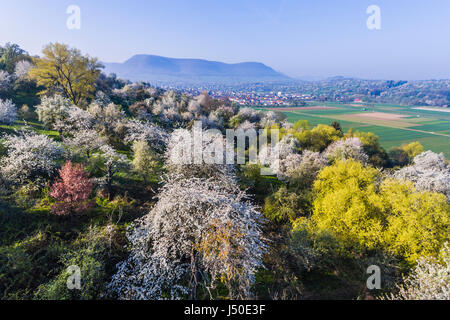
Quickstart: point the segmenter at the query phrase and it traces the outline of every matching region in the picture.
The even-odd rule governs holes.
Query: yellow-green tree
[[[302,148],[320,152],[324,150],[328,145],[342,137],[342,133],[330,126],[326,125],[320,124],[310,130],[306,130],[306,126],[300,123],[296,123],[298,128],[303,130],[291,133],[298,139],[302,147]]]
[[[144,179],[144,182],[147,182],[148,178],[153,174],[154,174],[157,169],[158,165],[157,157],[155,152],[153,152],[146,141],[137,141],[133,144],[132,148],[134,156],[132,163],[133,167],[135,171],[141,174]]]
[[[416,141],[408,144],[405,144],[401,146],[401,149],[405,151],[409,158],[412,159],[416,156],[425,151],[424,150],[424,149],[420,142]]]
[[[417,192],[412,183],[396,180],[386,179],[381,186],[381,194],[386,204],[387,226],[384,235],[385,246],[390,252],[403,257],[408,261],[412,263],[422,256],[436,256],[444,243],[450,239],[450,206],[445,195],[433,192]]]
[[[92,97],[95,90],[94,84],[100,74],[102,66],[96,58],[92,58],[86,55],[82,55],[80,51],[74,48],[70,48],[66,45],[58,43],[53,44],[51,43],[44,48],[42,58],[33,58],[35,67],[29,71],[29,76],[36,81],[38,85],[46,88],[39,94],[51,94],[60,91],[75,104],[79,103],[83,100]]]
[[[450,206],[445,195],[433,192],[418,192],[411,182],[390,179],[386,179],[380,183],[382,176],[379,171],[371,167],[364,167],[361,163],[351,160],[349,161],[340,161],[333,165],[325,168],[320,172],[314,185],[315,197],[313,204],[313,213],[308,224],[309,230],[314,234],[330,234],[338,241],[343,248],[379,249],[402,258],[412,264],[421,256],[436,256],[444,243],[450,239]],[[300,223],[294,223],[294,227]]]
[[[365,167],[357,161],[349,160],[336,162],[333,166],[326,167],[320,172],[314,186],[315,195],[313,214],[311,218],[313,229],[318,232],[326,232],[330,233],[347,246],[353,246],[358,245],[369,248],[378,247],[382,242],[382,233],[384,222],[384,204],[381,197],[377,192],[375,182],[379,177],[379,171],[371,167]]]

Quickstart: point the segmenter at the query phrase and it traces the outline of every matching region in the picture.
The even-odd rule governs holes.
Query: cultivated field
[[[329,124],[334,120],[339,121],[345,131],[351,128],[355,130],[373,132],[379,136],[381,144],[388,150],[393,147],[414,141],[418,141],[423,144],[424,148],[437,152],[443,152],[447,158],[450,157],[450,110],[417,106],[411,107],[395,105],[379,104],[372,106],[366,106],[362,104],[355,104],[325,103],[321,102],[319,103],[313,103],[304,107],[289,108],[275,107],[266,109],[283,112],[291,123],[301,119],[308,120],[311,125],[324,124]]]
[[[324,106],[306,106],[302,107],[282,107],[272,108],[268,108],[269,110],[278,111],[295,111],[314,110],[323,110],[336,109],[336,107]]]

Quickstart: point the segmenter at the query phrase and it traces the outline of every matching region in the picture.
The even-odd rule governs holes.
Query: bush
[[[85,234],[81,234],[69,251],[62,255],[60,262],[62,266],[60,273],[50,281],[39,286],[36,291],[34,297],[35,299],[50,300],[87,300],[103,298],[106,286],[115,265],[122,256],[124,252],[120,248],[124,243],[118,243],[118,235],[115,226],[110,226],[106,228],[96,227],[90,227]],[[73,274],[67,270],[71,266],[79,266],[81,273],[81,290],[74,289],[70,290],[67,287],[67,278]]]

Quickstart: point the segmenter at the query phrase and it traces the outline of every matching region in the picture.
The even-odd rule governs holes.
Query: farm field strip
[[[347,105],[334,103],[320,103],[315,105],[335,107],[335,109],[307,109],[288,111],[279,110],[280,108],[271,108],[272,110],[281,112],[286,116],[288,121],[295,122],[298,120],[308,120],[312,126],[320,124],[329,124],[334,120],[338,120],[345,132],[352,128],[356,131],[372,132],[379,136],[381,145],[387,150],[393,147],[409,142],[418,141],[423,145],[425,149],[444,153],[446,157],[450,157],[450,114],[438,113],[434,111],[413,109],[413,107],[408,107],[392,105],[377,105],[374,107],[365,107],[365,110]],[[382,119],[368,119],[361,115],[372,113],[370,112],[397,115],[402,115],[402,117],[398,117],[392,124]],[[268,108],[264,107],[259,110],[268,110]],[[309,102],[308,107],[313,106]],[[354,116],[358,114],[362,116]]]
[[[370,125],[374,125],[381,126],[398,129],[414,131],[434,135],[438,135],[448,137],[450,138],[450,135],[437,132],[433,132],[417,129],[413,129],[403,125],[400,121],[376,120],[374,121],[357,117],[346,116],[320,115],[313,115],[317,117],[335,120],[343,120],[358,123],[358,122]],[[292,113],[304,115],[309,115],[296,111],[291,111]],[[419,124],[412,124],[415,125],[421,125]]]

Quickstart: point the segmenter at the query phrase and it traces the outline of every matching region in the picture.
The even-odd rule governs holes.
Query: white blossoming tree
[[[0,92],[4,92],[8,91],[11,87],[11,84],[12,78],[9,73],[3,70],[0,70]]]
[[[129,258],[118,265],[118,270],[108,287],[112,293],[123,299],[160,299],[197,298],[201,287],[213,297],[211,290],[220,280],[227,285],[231,298],[246,298],[251,296],[250,287],[254,280],[254,273],[262,264],[261,259],[264,247],[261,237],[260,223],[261,215],[252,204],[246,201],[246,195],[235,185],[232,191],[224,188],[214,180],[199,178],[184,179],[177,176],[169,176],[160,193],[158,202],[150,213],[137,221],[128,234],[131,251]]]
[[[94,128],[95,123],[96,119],[92,115],[92,114],[76,106],[71,106],[68,111],[67,117],[63,119],[58,119],[53,126],[57,131],[73,134],[80,131],[91,130]]]
[[[84,154],[88,159],[91,157],[92,153],[98,150],[103,146],[106,145],[106,140],[100,137],[96,131],[91,129],[92,130],[87,130],[73,131],[73,136],[64,140],[64,142],[74,154],[84,153]]]
[[[270,167],[272,173],[276,174],[279,179],[286,179],[286,172],[287,168],[290,168],[296,164],[299,164],[301,159],[298,148],[299,144],[298,140],[291,135],[286,135],[279,141],[273,146],[271,145],[263,146],[260,151],[259,156],[259,160],[262,165]]]
[[[363,149],[363,145],[358,137],[352,137],[345,139],[336,141],[329,145],[324,152],[325,157],[331,162],[334,162],[338,160],[349,160],[351,159],[362,162],[364,164],[368,163],[369,158]]]
[[[186,178],[193,177],[212,178],[219,182],[224,187],[235,183],[234,168],[233,164],[225,165],[227,157],[225,141],[222,135],[219,131],[197,131],[203,136],[199,142],[194,140],[198,138],[190,130],[182,129],[177,129],[171,134],[165,154],[166,162],[165,167],[170,173],[183,176]]]
[[[121,139],[125,135],[126,129],[126,119],[125,112],[118,106],[112,103],[111,103],[106,106],[101,106],[95,103],[88,106],[88,112],[92,115],[95,124],[95,128],[99,134],[107,139],[110,143]]]
[[[46,179],[52,176],[55,172],[57,168],[57,161],[62,159],[64,151],[61,145],[45,135],[39,135],[32,132],[23,131],[18,135],[5,135],[3,144],[7,149],[7,155],[0,160],[0,168],[3,178],[13,183],[21,184],[29,180],[34,180],[38,178],[42,178]]]
[[[4,100],[0,99],[0,123],[11,124],[15,122],[17,118],[17,111],[16,107],[12,101],[10,100]]]
[[[445,194],[450,199],[450,166],[446,164],[445,159],[443,154],[437,154],[431,151],[426,151],[416,156],[413,161],[412,165],[403,168],[394,173],[394,177],[398,179],[407,180],[414,182],[417,189],[422,190],[438,192]]]
[[[433,257],[421,258],[417,261],[417,265],[413,271],[408,276],[404,278],[403,284],[397,286],[398,292],[387,297],[388,299],[397,300],[450,300],[450,249],[447,242],[441,250],[439,260]]]
[[[328,161],[321,153],[308,150],[304,150],[300,156],[295,158],[291,161],[287,158],[284,165],[285,169],[285,175],[290,184],[302,188],[306,188],[311,187],[314,181],[321,169],[328,165]]]
[[[26,60],[23,60],[16,63],[14,75],[18,78],[24,78],[28,73],[32,66],[31,62],[30,62]]]
[[[112,199],[114,195],[114,190],[113,185],[115,174],[121,170],[129,166],[129,162],[126,156],[119,153],[110,146],[106,144],[100,147],[98,153],[93,154],[94,158],[100,161],[102,164],[100,167],[104,174],[104,177],[98,182],[103,183],[108,193],[109,200],[113,200]]]
[[[53,126],[57,121],[62,121],[68,117],[72,104],[69,100],[59,95],[56,95],[52,97],[42,97],[40,105],[36,106],[36,111],[38,115],[40,121],[44,122],[45,125],[49,127]]]
[[[133,143],[139,141],[146,141],[152,149],[161,150],[166,146],[169,136],[167,132],[163,129],[149,122],[144,122],[134,119],[130,120],[126,123],[126,128],[127,132],[125,136],[125,142],[129,143]]]

